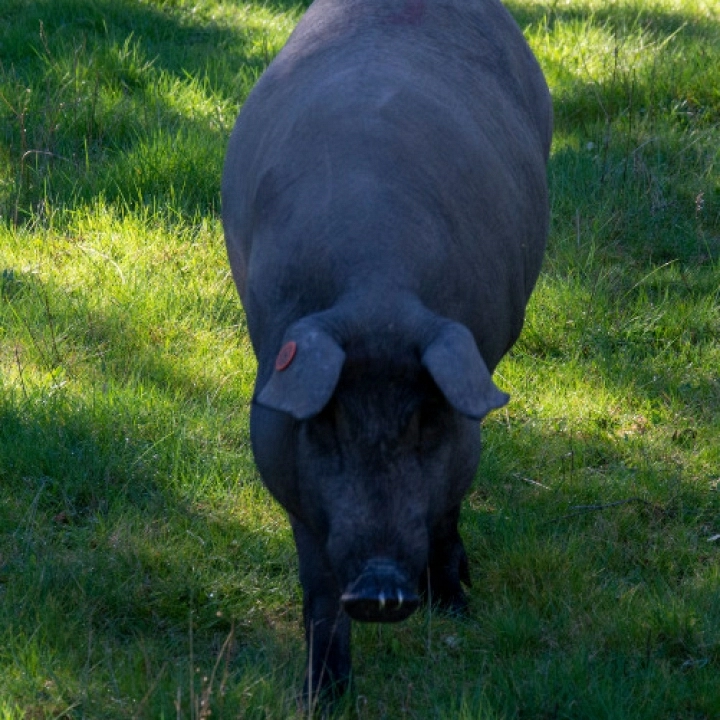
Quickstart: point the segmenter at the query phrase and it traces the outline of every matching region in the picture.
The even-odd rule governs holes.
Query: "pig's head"
[[[479,419],[507,402],[507,396],[497,389],[469,331],[462,325],[425,312],[422,322],[369,323],[370,328],[337,321],[328,313],[307,317],[291,326],[286,332],[271,375],[257,395],[254,408],[264,419],[254,424],[253,447],[265,483],[285,507],[309,529],[318,542],[337,585],[343,607],[353,620],[392,621],[405,619],[418,605],[418,582],[427,570],[429,554],[448,512],[458,508],[475,471],[480,451]],[[275,418],[277,422],[268,422],[268,409]]]

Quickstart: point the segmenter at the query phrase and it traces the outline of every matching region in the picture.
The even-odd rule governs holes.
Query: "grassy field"
[[[296,698],[305,662],[295,555],[287,520],[259,482],[249,449],[248,408],[255,365],[229,272],[218,218],[219,180],[225,144],[239,106],[303,11],[285,0],[3,0],[0,4],[0,719],[123,718],[302,718]],[[496,382],[513,395],[509,407],[485,420],[485,456],[461,520],[474,579],[469,620],[457,620],[422,611],[398,627],[356,626],[353,633],[356,691],[338,711],[343,718],[707,720],[720,718],[720,9],[715,0],[511,0],[508,4],[538,56],[553,92],[557,126],[550,168],[553,219],[549,251],[521,341],[497,371]]]

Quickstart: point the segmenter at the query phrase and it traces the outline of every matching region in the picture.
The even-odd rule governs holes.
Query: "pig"
[[[305,697],[343,693],[351,677],[351,621],[392,622],[407,618],[423,600],[457,614],[467,610],[468,560],[458,529],[460,507],[477,471],[481,451],[480,419],[509,400],[492,380],[494,368],[520,335],[527,303],[539,274],[548,234],[549,212],[546,171],[552,132],[552,105],[543,73],[513,18],[497,0],[315,0],[245,101],[230,137],[222,179],[222,219],[230,268],[245,310],[250,339],[257,358],[257,374],[250,412],[252,450],[262,481],[288,514],[298,554],[307,654]]]

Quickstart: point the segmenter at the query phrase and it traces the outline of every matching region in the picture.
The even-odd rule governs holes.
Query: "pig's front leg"
[[[333,574],[330,570],[324,551],[319,542],[299,520],[291,516],[291,522],[298,554],[300,579],[303,590],[303,611],[307,651],[307,669],[304,690],[306,701],[311,705],[318,699],[323,702],[337,698],[345,692],[349,684],[351,671],[350,636],[350,618],[342,609],[340,603],[341,591]]]
[[[466,552],[457,528],[460,508],[458,506],[446,514],[442,521],[432,532],[428,564],[428,571],[426,577],[420,579],[421,590],[429,602],[453,614],[463,615],[467,613],[468,605],[467,597],[462,587],[462,583],[469,587],[471,583]]]

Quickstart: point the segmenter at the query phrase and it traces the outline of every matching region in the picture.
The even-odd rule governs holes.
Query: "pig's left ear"
[[[261,405],[287,413],[299,420],[307,419],[319,413],[329,401],[336,387],[345,358],[345,353],[332,336],[313,323],[306,320],[293,325],[286,334],[284,342],[276,358],[272,376],[256,397],[256,401]]]
[[[509,401],[509,396],[497,388],[469,330],[459,323],[447,322],[441,326],[440,331],[425,349],[422,356],[422,363],[429,372],[449,403],[459,412],[469,417],[480,420],[492,410],[503,406]]]

